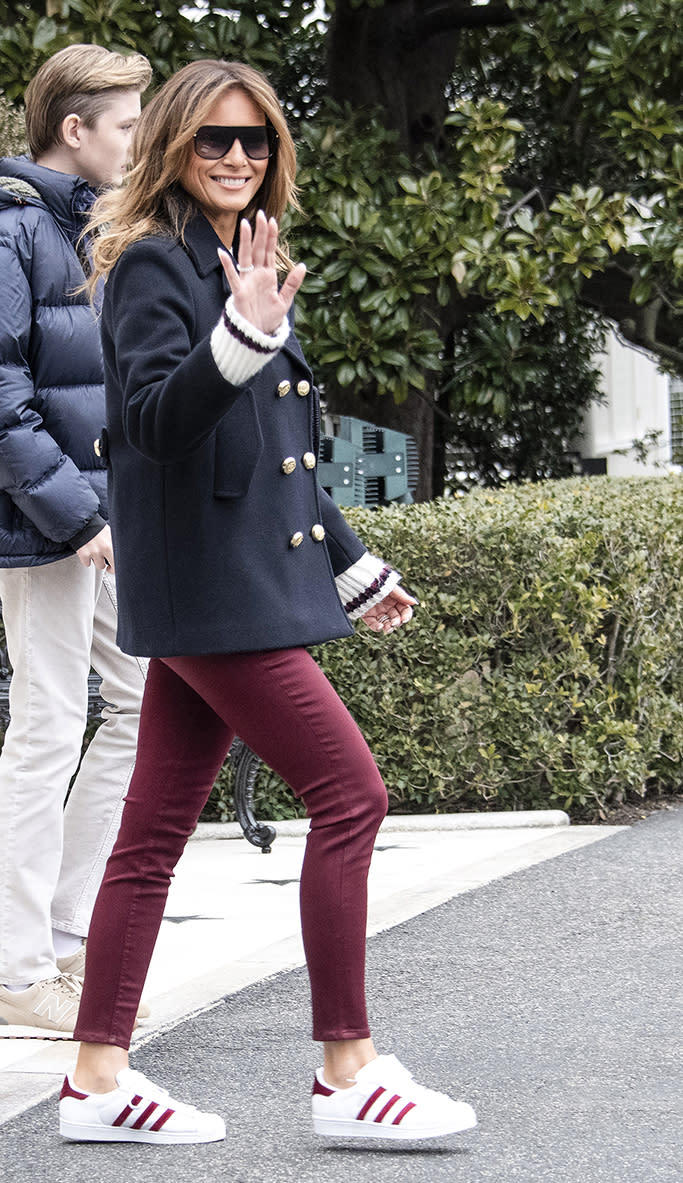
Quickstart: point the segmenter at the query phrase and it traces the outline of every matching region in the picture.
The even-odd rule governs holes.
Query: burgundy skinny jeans
[[[88,934],[85,982],[74,1039],[127,1048],[162,917],[173,870],[198,819],[236,733],[301,797],[311,822],[301,874],[300,899],[303,939],[311,985],[314,1040],[327,1041],[369,1037],[365,997],[365,957],[368,871],[377,830],[386,811],[386,791],[365,739],[320,669],[303,648],[260,653],[153,659],[150,663],[142,709],[136,765],[125,803],[120,830],[105,872]]]

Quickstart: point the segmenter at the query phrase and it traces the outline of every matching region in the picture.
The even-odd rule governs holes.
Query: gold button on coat
[[[96,438],[93,443],[93,449],[95,454],[98,458],[102,458],[102,447],[101,438]]]
[[[302,544],[303,540],[303,533],[297,530],[292,536],[289,543],[290,547],[296,548]]]
[[[316,467],[316,459],[315,455],[311,452],[305,452],[302,457],[302,463],[306,469],[311,470]]]
[[[284,459],[281,464],[281,469],[284,474],[288,475],[292,473],[295,469],[297,463],[295,458],[290,456]]]
[[[317,542],[321,542],[325,537],[325,531],[324,527],[320,524],[314,524],[310,531],[313,539]]]
[[[308,395],[310,391],[310,383],[306,380],[301,380],[297,385],[297,391],[298,395],[304,397]]]
[[[279,397],[283,397],[288,394],[291,388],[291,383],[287,380],[282,380],[278,385],[277,389],[277,393]]]

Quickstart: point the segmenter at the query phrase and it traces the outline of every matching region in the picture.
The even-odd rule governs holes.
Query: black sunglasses
[[[273,155],[279,136],[270,125],[242,126],[205,125],[199,128],[194,137],[194,152],[203,159],[219,160],[230,151],[235,141],[239,140],[246,157],[255,160],[264,160]]]

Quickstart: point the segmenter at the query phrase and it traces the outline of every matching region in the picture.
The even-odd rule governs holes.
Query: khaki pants
[[[113,576],[83,565],[75,556],[40,566],[0,570],[0,593],[9,657],[13,670],[10,697],[10,721],[0,759],[0,984],[17,985],[57,976],[51,928],[85,936],[104,868],[119,827],[123,798],[133,770],[146,663],[121,653],[116,644],[116,596]],[[69,785],[79,763],[87,712],[89,666],[102,676],[103,722],[89,746],[64,808]]]

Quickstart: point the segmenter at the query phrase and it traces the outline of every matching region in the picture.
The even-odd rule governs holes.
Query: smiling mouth
[[[212,179],[223,186],[230,188],[238,188],[242,187],[248,183],[248,178],[241,177],[214,176]]]

